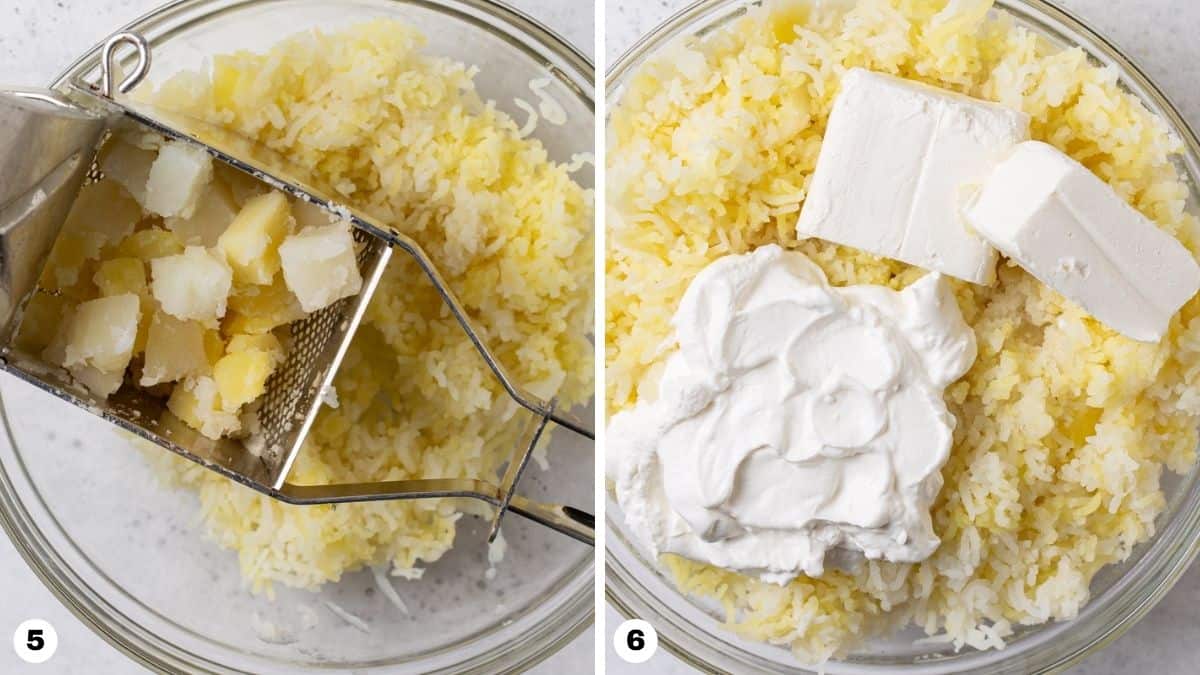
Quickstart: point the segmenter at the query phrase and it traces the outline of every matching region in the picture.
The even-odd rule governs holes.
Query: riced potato
[[[363,209],[418,240],[482,330],[488,343],[516,379],[567,407],[590,399],[593,348],[589,340],[593,303],[592,198],[536,140],[520,138],[515,122],[476,94],[472,66],[425,54],[423,37],[413,27],[393,21],[375,21],[332,32],[311,32],[288,38],[264,53],[241,52],[213,57],[211,71],[181,74],[158,86],[152,98],[162,106],[227,127],[282,153],[341,202]],[[393,256],[335,381],[339,407],[322,409],[289,479],[310,484],[412,478],[494,475],[510,452],[525,419],[491,375],[433,287],[410,258]],[[269,591],[273,583],[310,588],[362,567],[389,564],[406,571],[434,562],[452,546],[458,521],[468,509],[479,514],[488,507],[452,499],[294,507],[266,497],[166,453],[155,453],[183,483],[197,491],[208,531],[217,542],[238,552],[243,574],[255,590]],[[234,354],[304,313],[301,304],[345,293],[358,282],[348,274],[353,253],[342,235],[331,236],[328,213],[293,203],[294,239],[280,244],[281,272],[270,285],[234,286],[220,331],[233,336],[226,349]],[[220,411],[227,389],[201,381],[172,401],[183,417],[220,428],[231,422]],[[240,206],[265,190],[215,167],[214,174]],[[321,261],[323,277],[311,276],[288,251],[310,248],[329,246],[338,255]]]

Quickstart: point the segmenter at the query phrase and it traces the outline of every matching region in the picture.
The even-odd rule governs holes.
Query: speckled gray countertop
[[[1058,0],[1059,4],[1078,15],[1123,50],[1165,91],[1194,128],[1200,128],[1200,36],[1200,2],[1189,0]],[[1200,564],[1196,564],[1148,616],[1115,643],[1068,672],[1074,675],[1120,675],[1140,673],[1159,675],[1190,675],[1200,672],[1200,666],[1192,652],[1200,632]],[[675,12],[689,4],[691,0],[606,0],[606,59],[610,66],[630,45]],[[652,672],[656,675],[679,675],[694,672],[662,650],[645,665],[635,666],[622,663],[609,645],[607,659],[608,675],[629,675]],[[606,613],[609,631],[620,623],[621,617],[610,608]]]
[[[50,673],[65,675],[101,675],[145,672],[85,627],[37,580],[5,536],[0,535],[0,646],[0,673]],[[34,86],[44,85],[83,52],[113,30],[162,4],[165,0],[0,0],[0,84]],[[507,0],[554,29],[590,56],[593,51],[593,12],[578,12],[574,0]],[[49,662],[38,666],[23,664],[14,654],[10,637],[20,622],[33,617],[46,619],[54,625],[59,637],[58,651]],[[530,673],[545,675],[592,672],[594,667],[594,634],[590,629]]]

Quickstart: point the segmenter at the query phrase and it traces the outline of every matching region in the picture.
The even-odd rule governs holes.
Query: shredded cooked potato
[[[563,165],[552,163],[540,142],[519,139],[515,122],[475,95],[473,67],[422,54],[423,37],[409,25],[379,20],[334,33],[306,33],[287,39],[264,54],[241,52],[215,58],[211,73],[183,73],[162,84],[153,96],[160,105],[228,127],[279,151],[346,202],[385,220],[421,243],[485,334],[485,339],[518,380],[542,397],[555,395],[565,407],[590,398],[593,348],[587,338],[592,316],[592,194],[572,181]],[[340,406],[322,410],[290,479],[305,484],[492,475],[511,450],[523,418],[488,371],[432,287],[409,258],[394,256],[335,382]],[[389,562],[404,573],[438,558],[452,546],[457,520],[476,504],[448,500],[291,507],[258,494],[197,466],[172,459],[171,472],[198,491],[205,523],[218,542],[239,552],[242,572],[254,589],[269,592],[273,581],[304,588],[335,580],[347,571]]]
[[[834,284],[882,284],[901,289],[925,271],[817,240],[797,241],[794,228],[841,74],[852,65],[900,75],[1014,106],[1032,115],[1032,137],[1052,143],[1086,164],[1142,212],[1197,252],[1198,219],[1184,210],[1187,189],[1171,160],[1183,147],[1160,120],[1118,85],[1116,71],[1090,63],[1080,49],[1059,50],[991,10],[991,0],[861,0],[856,3],[772,2],[702,39],[675,45],[634,72],[610,118],[607,284],[607,397],[610,414],[653,394],[663,362],[670,318],[692,278],[715,258],[773,242],[802,251],[821,266]],[[1200,299],[1185,306],[1161,345],[1136,343],[1111,331],[1012,264],[1004,263],[994,288],[956,284],[960,309],[979,337],[979,357],[969,374],[946,392],[958,422],[952,456],[942,472],[946,483],[932,511],[941,548],[921,565],[870,561],[853,573],[833,571],[818,579],[800,578],[783,587],[677,557],[662,559],[682,591],[722,602],[729,627],[750,638],[790,646],[799,657],[812,663],[844,654],[873,633],[911,623],[960,645],[1000,648],[1015,626],[1074,617],[1088,598],[1088,583],[1103,566],[1126,559],[1133,546],[1150,538],[1165,503],[1159,483],[1164,468],[1184,472],[1195,462],[1200,394]]]

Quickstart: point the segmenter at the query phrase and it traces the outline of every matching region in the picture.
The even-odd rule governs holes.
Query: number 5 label
[[[620,658],[629,663],[639,664],[648,661],[656,652],[658,644],[658,639],[656,631],[648,622],[638,619],[624,621],[617,629],[614,635],[614,648]]]
[[[13,636],[14,649],[18,657],[27,663],[38,664],[48,661],[56,651],[58,643],[58,638],[55,630],[49,622],[39,619],[31,619],[23,622],[19,625]]]

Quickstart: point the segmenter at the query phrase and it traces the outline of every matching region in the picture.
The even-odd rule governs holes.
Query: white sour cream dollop
[[[942,484],[940,470],[949,455],[955,421],[943,402],[943,390],[967,371],[977,355],[974,334],[962,318],[949,285],[933,272],[899,292],[880,286],[831,287],[822,271],[801,253],[769,245],[748,254],[727,256],[706,267],[689,286],[673,320],[678,349],[665,364],[656,398],[613,416],[606,431],[608,471],[628,526],[655,553],[673,553],[782,584],[800,574],[821,576],[830,551],[901,562],[923,561],[939,545],[928,511]]]

